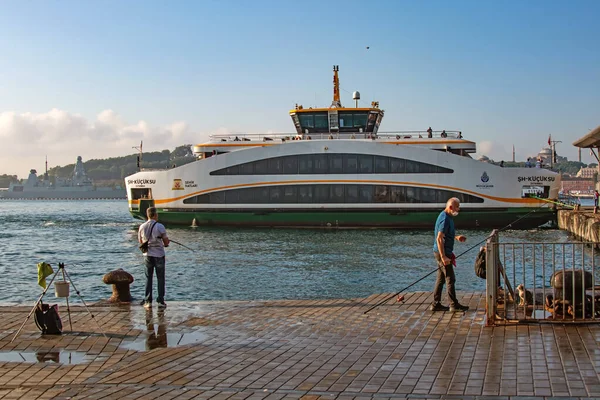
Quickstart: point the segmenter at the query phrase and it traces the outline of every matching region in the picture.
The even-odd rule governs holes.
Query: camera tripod
[[[59,263],[57,271],[54,274],[51,279],[31,310],[23,323],[15,334],[11,341],[12,342],[15,340],[31,316],[35,311],[38,307],[43,298],[54,281],[58,274],[62,272],[63,282],[69,281],[73,288],[85,307],[88,313],[98,326],[102,335],[106,338],[101,326],[95,318],[95,317],[88,307],[72,280],[65,268],[65,263]],[[71,332],[73,331],[70,310],[69,301],[69,297],[67,294],[66,298],[67,306],[67,310]]]

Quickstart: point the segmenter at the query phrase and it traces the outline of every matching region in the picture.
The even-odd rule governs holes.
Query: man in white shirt
[[[155,207],[149,207],[146,212],[148,220],[139,227],[138,234],[138,240],[140,244],[148,239],[148,251],[144,253],[146,282],[145,291],[145,295],[143,303],[144,307],[148,309],[152,307],[152,288],[154,271],[156,270],[158,289],[157,303],[159,308],[166,308],[166,304],[164,300],[165,294],[165,252],[164,248],[168,246],[170,242],[164,225],[158,222],[158,214]]]

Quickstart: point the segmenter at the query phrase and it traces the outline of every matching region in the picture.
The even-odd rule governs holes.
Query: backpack
[[[474,267],[475,273],[479,278],[486,279],[486,252],[485,248],[481,248],[476,258]]]
[[[149,248],[149,241],[151,238],[154,227],[156,224],[156,220],[152,225],[150,229],[150,233],[147,238],[148,239],[144,241],[139,245],[139,249],[145,254],[148,252]]]
[[[47,304],[40,302],[35,310],[34,319],[37,327],[41,330],[42,334],[58,335],[62,333],[62,322],[58,313],[58,305],[54,305],[50,306]]]

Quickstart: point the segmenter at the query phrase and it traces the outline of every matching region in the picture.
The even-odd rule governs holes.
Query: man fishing
[[[430,308],[431,311],[467,311],[470,307],[459,304],[455,290],[455,275],[454,271],[455,261],[455,256],[453,252],[455,239],[461,242],[466,242],[466,237],[462,235],[455,235],[455,228],[453,218],[459,214],[460,202],[458,198],[452,198],[447,201],[445,209],[441,212],[436,221],[435,228],[433,251],[438,266],[437,277],[433,292],[434,296],[434,301]],[[448,297],[451,303],[449,307],[441,304],[441,298],[444,281],[446,281]]]
[[[138,240],[140,244],[147,240],[148,242],[148,249],[144,254],[146,283],[143,304],[144,308],[149,309],[152,307],[152,284],[154,271],[156,271],[158,290],[158,294],[157,301],[159,310],[167,307],[164,300],[165,294],[165,247],[169,246],[170,240],[167,235],[164,225],[158,222],[158,213],[155,207],[148,207],[147,212],[148,220],[139,227],[138,234]]]

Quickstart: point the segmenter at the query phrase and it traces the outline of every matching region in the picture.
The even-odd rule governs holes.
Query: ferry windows
[[[225,196],[225,203],[228,204],[235,204],[240,203],[240,193],[244,191],[242,191],[237,189],[235,190],[229,190],[224,192]]]
[[[290,204],[297,203],[298,199],[298,186],[294,185],[286,185],[288,186],[283,186],[283,203]]]
[[[315,127],[314,116],[313,114],[299,114],[299,118],[300,122],[302,128],[313,128]]]
[[[389,195],[388,186],[382,185],[377,185],[379,186],[375,186],[375,191],[374,202],[377,203],[388,203],[389,201]]]
[[[353,116],[353,127],[358,128],[366,128],[367,123],[368,115],[367,113],[354,113]]]
[[[281,203],[283,198],[283,187],[279,186],[271,186],[269,191],[270,195],[270,203]]]
[[[131,191],[131,199],[133,200],[146,199],[151,199],[152,197],[151,193],[151,189],[147,188],[132,188]],[[13,186],[13,190],[16,191],[23,191],[23,186]]]
[[[283,161],[283,173],[286,174],[294,174],[292,175],[298,174],[298,157],[296,156],[285,156],[287,157],[282,157]]]
[[[268,159],[268,168],[269,174],[282,174],[283,172],[283,161],[281,157],[277,157],[279,158],[274,158]]]
[[[483,203],[484,199],[463,193],[440,189],[406,186],[358,184],[323,184],[307,185],[299,184],[297,185],[278,185],[226,190],[195,196],[184,200],[184,204],[229,204],[237,206],[247,204],[337,204],[344,203],[348,204],[373,203],[377,204],[436,203],[442,205],[451,197],[458,197],[462,203]]]
[[[217,192],[213,192],[209,194],[210,198],[210,204],[225,204],[225,192],[223,191],[219,191]]]
[[[421,188],[420,191],[418,198],[419,198],[420,202],[425,203],[434,203],[438,202],[436,197],[437,191],[432,189],[426,188]]]
[[[339,117],[339,128],[352,128],[354,124],[353,123],[353,118],[352,114],[340,114]]]
[[[345,199],[347,203],[358,203],[358,185],[344,185],[345,187]]]
[[[312,169],[313,162],[312,157],[309,155],[301,155],[303,156],[299,156],[299,174],[312,174],[313,172],[313,167]]]
[[[359,203],[371,203],[373,199],[373,186],[371,185],[359,185]]]
[[[239,166],[233,166],[226,168],[226,170],[225,175],[239,175]]]
[[[326,154],[314,154],[316,155],[312,155],[313,161],[313,173],[316,174],[327,174],[328,172],[328,158]]]
[[[256,188],[252,188],[256,190],[254,190],[254,199],[253,203],[262,204],[268,204],[270,199],[269,192],[269,187],[258,187]]]
[[[328,120],[328,115],[326,114],[319,114],[314,116],[314,124],[316,129],[329,129]]]
[[[404,203],[406,202],[406,198],[405,191],[406,193],[406,188],[402,186],[391,186],[390,191],[390,203]]]
[[[316,203],[328,203],[329,197],[329,186],[331,185],[314,185],[314,193],[313,202]]]
[[[405,173],[406,171],[406,160],[397,158],[390,158],[390,172],[393,173]]]
[[[268,159],[262,159],[264,160],[259,160],[254,162],[254,174],[257,175],[267,175],[269,174],[269,170]]]
[[[238,189],[232,190],[232,192],[234,191],[238,193],[238,200],[239,204],[250,204],[254,202],[254,198],[255,198],[254,194],[259,188],[253,188],[247,189],[243,188],[245,189]],[[236,204],[234,203],[228,203],[231,204]]]
[[[344,203],[344,185],[338,184],[335,184],[331,185],[327,185],[330,186],[330,202],[333,203]]]
[[[242,175],[250,175],[254,174],[254,163],[252,162],[248,162],[250,163],[245,163],[240,165],[239,168],[239,174]]]
[[[298,202],[301,203],[312,203],[313,195],[313,186],[311,185],[298,185]]]
[[[334,174],[342,174],[344,171],[343,159],[343,155],[341,154],[330,154],[329,157],[329,173]]]
[[[369,155],[359,155],[359,173],[373,173],[373,156]]]
[[[413,187],[406,187],[406,192],[405,203],[416,203],[418,199],[417,196],[417,189],[419,188]]]
[[[210,175],[259,175],[282,174],[292,175],[299,174],[338,174],[407,173],[411,174],[420,173],[454,173],[452,169],[416,161],[392,157],[361,154],[345,154],[334,153],[330,154],[306,154],[277,157],[245,163],[211,172]]]
[[[378,156],[374,156],[374,172],[377,173],[389,173],[389,157]]]
[[[344,173],[358,173],[358,155],[354,154],[344,154],[343,157],[344,163],[343,170],[344,168]]]

